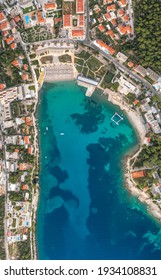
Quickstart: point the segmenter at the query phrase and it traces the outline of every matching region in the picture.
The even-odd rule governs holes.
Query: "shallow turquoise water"
[[[77,86],[74,82],[62,82],[53,84],[44,84],[40,97],[38,114],[40,134],[40,147],[41,153],[40,162],[41,166],[40,179],[40,196],[37,217],[37,243],[39,259],[161,259],[161,233],[160,226],[148,215],[144,206],[140,204],[136,198],[130,196],[123,183],[123,157],[139,143],[135,132],[126,117],[117,107],[108,102],[106,97],[101,97],[100,93],[94,94],[91,100],[85,96],[85,89]],[[116,111],[125,118],[118,126],[111,121],[111,117]]]

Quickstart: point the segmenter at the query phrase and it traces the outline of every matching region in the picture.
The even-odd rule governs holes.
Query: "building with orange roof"
[[[125,13],[124,9],[119,9],[118,12],[118,16],[121,17],[125,14]]]
[[[129,17],[126,13],[123,17],[123,21],[129,21]]]
[[[84,13],[84,0],[76,0],[76,12],[77,14],[82,13]]]
[[[10,36],[7,38],[5,40],[8,45],[14,41],[14,38],[12,34],[11,36]]]
[[[139,100],[134,100],[133,103],[135,107],[139,102]]]
[[[28,185],[22,185],[21,189],[24,190],[28,190],[29,189]]]
[[[29,80],[28,79],[28,74],[26,73],[25,72],[22,76],[23,81]]]
[[[132,178],[134,179],[141,178],[146,176],[146,174],[145,170],[139,170],[141,171],[136,171],[132,172]]]
[[[5,19],[4,13],[2,12],[0,12],[0,22],[4,21]]]
[[[9,31],[7,30],[3,31],[2,30],[2,34],[5,38],[8,34],[9,36]]]
[[[116,10],[116,5],[114,4],[107,6],[107,12],[113,11]]]
[[[74,29],[76,30],[72,30],[72,37],[79,37],[79,38],[84,36],[85,33],[83,29]]]
[[[19,149],[15,149],[14,152],[19,153]]]
[[[63,27],[70,27],[71,25],[71,14],[64,14],[63,17]]]
[[[109,35],[111,39],[114,39],[115,38],[115,34],[114,34],[113,30],[108,30],[106,33],[106,35]]]
[[[24,140],[25,144],[29,144],[30,143],[29,138],[29,136],[24,136]]]
[[[33,148],[32,147],[28,147],[28,154],[31,154],[29,155],[33,154]]]
[[[53,10],[57,8],[57,4],[54,2],[50,2],[52,3],[48,3],[44,4],[45,11],[46,10]]]
[[[16,16],[14,19],[15,23],[19,22],[21,20],[20,16]]]
[[[84,25],[84,16],[85,15],[81,14],[79,16],[79,24],[77,24],[81,27],[85,26]]]
[[[17,48],[17,44],[16,43],[12,43],[10,46],[11,49],[13,50]]]
[[[127,1],[125,0],[122,0],[118,1],[118,3],[121,7],[125,7],[127,5]]]
[[[28,170],[30,166],[29,165],[28,163],[20,163],[19,166],[19,170],[21,171]]]
[[[126,27],[126,31],[129,35],[130,34],[132,33],[132,29],[130,25],[127,25]]]
[[[12,65],[18,68],[20,68],[21,65],[20,64],[18,60],[15,60],[11,62]]]
[[[37,11],[37,20],[39,24],[44,24],[45,22],[45,18],[42,11]]]
[[[0,86],[0,90],[2,90],[6,88],[6,85],[1,83]]]
[[[115,19],[112,19],[111,22],[114,27],[115,25],[116,27],[117,23]]]
[[[131,26],[129,25],[125,26],[121,24],[118,26],[118,30],[121,35],[131,34],[132,32]]]
[[[104,0],[103,3],[104,5],[109,4],[113,2],[113,0]]]
[[[105,28],[101,23],[100,25],[99,23],[98,28],[101,33],[105,32],[106,29]]]
[[[112,47],[106,44],[102,41],[98,39],[94,42],[94,43],[104,51],[104,52],[109,53],[112,55],[115,53],[115,49]]]
[[[63,18],[61,17],[57,18],[54,18],[54,24],[56,24],[61,21],[62,21]]]
[[[106,13],[105,16],[106,16],[106,20],[108,21],[112,18],[111,17],[110,13]]]
[[[134,63],[130,61],[129,63],[128,61],[128,67],[133,68],[134,67]]]
[[[10,28],[9,22],[6,20],[7,21],[2,21],[4,22],[0,23],[0,31],[3,31],[11,29]]]
[[[27,64],[23,64],[25,65],[23,66],[25,71],[29,70],[28,69],[28,65]]]

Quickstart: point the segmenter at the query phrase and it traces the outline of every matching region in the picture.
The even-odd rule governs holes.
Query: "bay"
[[[40,94],[38,110],[38,117],[40,145],[40,194],[37,215],[36,237],[37,241],[38,259],[141,259],[161,259],[161,227],[149,214],[144,206],[126,190],[123,177],[125,156],[138,146],[139,142],[136,133],[126,117],[120,109],[107,101],[107,97],[102,96],[98,91],[90,98],[85,96],[85,88],[80,87],[74,81],[44,84]],[[116,111],[124,119],[117,125],[110,120]]]

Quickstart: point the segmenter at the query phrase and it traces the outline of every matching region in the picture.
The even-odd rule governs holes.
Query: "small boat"
[[[59,134],[62,136],[65,134],[63,132]]]
[[[48,127],[46,127],[46,130],[48,130]]]

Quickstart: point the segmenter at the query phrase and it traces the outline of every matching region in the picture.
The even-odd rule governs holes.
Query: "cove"
[[[85,96],[86,90],[78,85],[73,81],[47,84],[46,82],[41,90],[38,108],[38,121],[40,148],[40,173],[39,177],[40,187],[40,192],[37,215],[36,236],[37,243],[38,259],[62,259],[67,260],[76,259],[146,259],[161,259],[161,227],[148,213],[145,207],[126,190],[123,177],[125,156],[135,148],[139,142],[137,135],[126,117],[120,109],[107,101],[107,97],[101,96],[100,92],[95,92],[91,98]],[[111,118],[116,111],[124,118],[118,125],[111,121]]]

